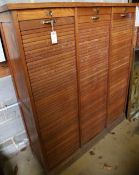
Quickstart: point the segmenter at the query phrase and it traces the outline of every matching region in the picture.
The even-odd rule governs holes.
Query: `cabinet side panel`
[[[31,103],[27,86],[25,74],[24,70],[24,66],[22,60],[23,59],[22,55],[20,51],[21,49],[17,38],[18,36],[16,32],[16,29],[14,25],[14,19],[13,21],[7,22],[3,22],[2,25],[2,35],[4,35],[6,48],[8,53],[8,60],[10,68],[12,72],[12,77],[14,81],[15,88],[17,92],[16,91],[18,102],[19,102],[21,111],[23,115],[23,118],[28,135],[31,145],[32,149],[41,162],[42,162],[42,158],[41,154],[40,147],[38,140],[38,136],[36,128],[32,110],[31,105]]]

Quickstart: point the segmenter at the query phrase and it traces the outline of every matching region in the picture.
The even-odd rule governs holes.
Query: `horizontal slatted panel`
[[[33,94],[37,111],[40,130],[42,137],[46,150],[48,165],[50,169],[59,163],[73,153],[79,146],[78,112],[77,91],[76,67],[75,48],[75,34],[74,17],[66,17],[64,18],[56,18],[57,22],[54,27],[57,32],[58,40],[58,44],[52,46],[50,36],[51,29],[50,25],[42,26],[39,20],[28,21],[20,23],[21,30],[27,65],[32,89]]]
[[[129,67],[131,56],[132,41],[133,23],[133,17],[134,15],[132,13],[126,16],[127,17],[122,17],[121,18],[120,13],[120,9],[122,12],[123,8],[118,8],[117,10],[115,9],[114,11],[119,13],[115,14],[113,14],[112,22],[111,35],[111,48],[109,66],[109,89],[108,110],[108,123],[112,122],[123,115],[124,114],[126,98],[127,94],[128,83],[129,75]]]
[[[100,16],[99,20],[93,21],[90,16],[80,16],[79,19],[78,29],[79,37],[79,46],[80,78],[80,88],[81,110],[81,120],[80,118],[81,126],[81,131],[82,139],[81,137],[82,144],[84,144],[95,136],[101,131],[102,131],[105,125],[106,115],[106,106],[107,96],[106,98],[107,90],[107,82],[108,60],[108,54],[109,38],[109,34],[110,16],[105,14]],[[78,14],[81,15],[81,10]]]

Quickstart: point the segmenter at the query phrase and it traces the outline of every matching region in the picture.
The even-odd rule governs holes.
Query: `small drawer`
[[[111,14],[111,8],[109,7],[94,7],[90,8],[78,8],[78,13],[77,11],[78,15],[79,16],[90,15],[94,15],[107,14]]]
[[[74,16],[74,9],[72,8],[55,8],[53,9],[48,9],[34,10],[30,10],[18,11],[18,20],[20,21],[29,20],[36,19],[47,18],[51,18],[51,16],[54,17],[61,17]]]
[[[110,15],[93,15],[91,16],[80,16],[78,20],[80,24],[81,23],[92,23],[99,22],[110,21]]]
[[[120,13],[135,13],[135,7],[113,7],[112,9],[112,13],[117,13],[115,14]]]
[[[116,13],[112,15],[112,19],[115,20],[117,20],[122,19],[120,20],[129,19],[133,19],[135,16],[135,14],[130,12],[126,12],[124,13]]]
[[[23,31],[31,30],[34,29],[45,28],[49,29],[47,28],[51,29],[51,24],[46,22],[51,20],[49,19],[37,19],[35,20],[21,21],[20,24],[20,30]],[[55,22],[54,25],[54,29],[56,26],[67,25],[73,25],[74,23],[74,17],[62,17],[58,18],[54,18]]]

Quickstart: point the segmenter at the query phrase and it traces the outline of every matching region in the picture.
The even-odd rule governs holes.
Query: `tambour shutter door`
[[[36,108],[41,136],[42,141],[45,149],[48,168],[50,169],[59,163],[73,153],[79,146],[78,110],[77,91],[76,63],[75,42],[75,30],[74,17],[61,17],[55,18],[56,22],[54,25],[54,29],[57,33],[58,40],[58,44],[52,45],[50,36],[51,28],[51,24],[41,24],[44,19],[25,21],[21,21],[20,26],[24,48],[25,52],[26,62],[28,70],[31,86]]]
[[[106,116],[107,91],[107,81],[108,63],[109,41],[109,37],[110,15],[110,8],[101,8],[97,9],[93,8],[80,8],[78,11],[78,22],[79,44],[79,56],[80,86],[80,90],[81,112],[80,116],[81,132],[81,137],[82,145],[88,141],[98,134],[99,132],[103,130],[105,126]],[[98,14],[94,14],[98,11]]]
[[[118,8],[113,8],[112,20],[111,27],[111,36],[110,49],[109,70],[109,88],[108,109],[108,124],[109,124],[118,118],[119,118],[123,116],[125,111],[125,106],[127,95],[128,82],[130,69],[130,64],[132,55],[132,43],[133,25],[134,17],[133,8],[127,8],[126,12],[125,11],[126,8],[116,7]]]

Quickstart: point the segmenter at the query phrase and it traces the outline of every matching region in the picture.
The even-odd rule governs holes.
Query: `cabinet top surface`
[[[131,7],[129,6],[139,6],[139,3],[102,3],[86,2],[51,2],[53,3],[50,2],[46,3],[12,3],[6,4],[2,6],[0,6],[0,12],[4,12],[10,10],[17,10],[34,9],[42,8],[63,7],[91,7],[100,6],[98,7],[105,6],[110,7],[115,6],[119,6],[117,7],[121,6],[122,7],[127,6]]]

